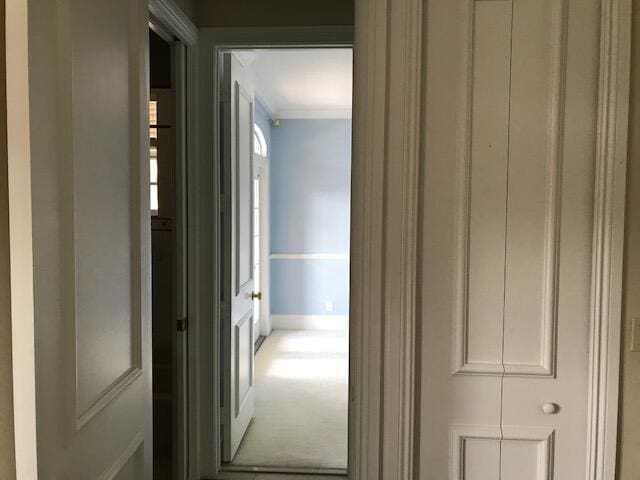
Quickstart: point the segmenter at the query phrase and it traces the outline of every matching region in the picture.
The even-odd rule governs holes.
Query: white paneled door
[[[141,0],[35,0],[29,2],[29,24],[32,174],[36,381],[37,411],[38,478],[79,480],[86,479],[148,480],[152,479],[150,260],[148,88],[148,3]]]
[[[232,461],[254,413],[254,312],[253,296],[254,282],[253,239],[254,219],[253,202],[254,180],[253,170],[254,108],[254,88],[250,77],[234,54],[228,52],[224,57],[224,76],[221,94],[223,109],[223,182],[222,189],[224,198],[223,219],[223,271],[222,332],[224,356],[223,361],[223,461]]]
[[[431,480],[574,480],[585,479],[587,460],[589,341],[592,246],[600,26],[599,0],[434,0],[427,3],[426,156],[429,160],[425,174],[422,354],[421,478]]]

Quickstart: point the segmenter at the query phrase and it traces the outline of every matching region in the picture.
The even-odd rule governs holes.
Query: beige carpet
[[[257,353],[255,361],[255,380],[256,396],[255,415],[233,461],[233,465],[308,468],[346,468],[347,460],[348,349],[347,331],[322,331],[274,330]]]

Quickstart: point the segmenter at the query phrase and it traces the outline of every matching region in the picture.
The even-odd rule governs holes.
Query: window
[[[149,102],[150,143],[150,208],[152,216],[157,216],[159,208],[158,189],[158,152],[156,143],[157,139],[158,106],[157,101],[153,100]]]
[[[254,153],[264,157],[268,156],[266,139],[260,127],[256,124],[254,124]]]

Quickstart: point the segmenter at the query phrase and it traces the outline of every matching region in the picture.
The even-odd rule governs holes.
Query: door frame
[[[6,51],[7,176],[9,205],[9,247],[10,269],[11,338],[13,407],[13,428],[15,455],[15,479],[38,480],[36,406],[34,281],[33,269],[34,265],[33,252],[30,115],[28,18],[29,14],[27,2],[10,0],[5,3]]]
[[[594,201],[594,216],[590,337],[587,458],[587,480],[613,480],[616,474],[622,313],[623,268],[629,103],[631,48],[631,26],[632,0],[601,0],[601,18],[600,65]]]
[[[195,125],[197,117],[196,108],[197,99],[193,86],[196,82],[197,72],[197,57],[198,29],[177,5],[172,0],[149,0],[149,27],[171,45],[175,99],[175,112],[176,156],[172,199],[174,204],[174,220],[173,224],[175,253],[174,266],[176,288],[175,317],[176,327],[172,340],[174,372],[173,382],[177,408],[173,429],[175,469],[178,480],[186,480],[189,476],[189,442],[190,414],[188,406],[189,391],[188,354],[189,335],[188,322],[190,307],[189,289],[190,253],[192,249],[189,240],[194,236],[189,234],[189,208],[188,168],[197,152]]]
[[[197,230],[200,244],[198,264],[211,267],[200,269],[198,281],[200,292],[220,292],[220,268],[221,226],[210,219],[220,218],[222,202],[219,189],[221,161],[219,148],[221,144],[219,119],[220,87],[218,58],[223,51],[236,48],[299,47],[353,47],[353,27],[296,27],[282,28],[266,27],[244,28],[233,27],[229,28],[201,28],[200,33],[200,58],[199,62],[200,80],[200,163],[199,168],[200,212]],[[221,443],[220,370],[220,296],[208,294],[200,297],[198,304],[199,314],[196,320],[199,341],[193,356],[197,361],[189,368],[197,371],[199,386],[199,395],[191,401],[191,408],[199,412],[200,426],[191,445],[197,445],[197,475],[193,478],[214,478],[222,473]],[[224,471],[224,478],[243,478],[252,474]]]

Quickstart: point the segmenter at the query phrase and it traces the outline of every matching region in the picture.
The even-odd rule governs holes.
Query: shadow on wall
[[[202,27],[235,26],[325,26],[329,25],[344,26],[354,26],[354,0],[305,0],[304,5],[298,0],[273,0],[266,2],[259,0],[238,0],[231,2],[224,0],[205,0],[198,3],[198,25]]]

